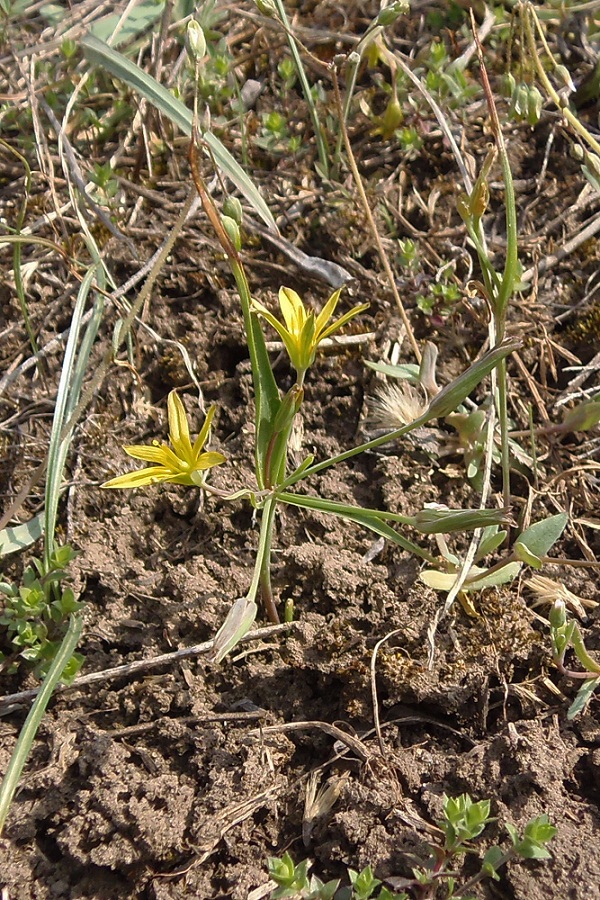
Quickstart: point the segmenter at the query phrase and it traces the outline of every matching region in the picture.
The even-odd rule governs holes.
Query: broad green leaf
[[[171,120],[187,137],[192,135],[193,113],[169,91],[141,68],[92,34],[87,34],[81,42],[86,57],[91,64],[103,68],[130,86]],[[267,205],[252,181],[217,137],[209,131],[202,133],[202,139],[212,154],[218,167],[236,186],[269,228],[278,229]]]
[[[490,587],[499,586],[511,582],[519,573],[521,566],[521,562],[511,562],[497,571],[481,578],[471,583],[464,584],[462,589],[470,591]]]
[[[586,431],[597,425],[600,420],[600,394],[593,397],[589,398],[566,412],[563,419],[563,427],[572,431]]]
[[[526,557],[536,557],[540,560],[547,555],[552,546],[560,537],[568,521],[567,513],[560,513],[535,523],[520,534],[514,546],[515,554],[525,562],[538,568],[535,563],[529,563]]]
[[[504,859],[504,851],[498,846],[491,846],[485,854],[482,866],[482,872],[488,877],[490,877],[496,881],[501,877],[497,874],[497,869]]]
[[[2,556],[19,551],[29,546],[39,539],[43,533],[44,512],[42,512],[26,522],[16,526],[8,527],[0,531],[0,556]]]
[[[530,552],[523,542],[517,541],[514,546],[514,553],[518,560],[531,567],[537,570],[542,569],[542,560],[534,554]]]

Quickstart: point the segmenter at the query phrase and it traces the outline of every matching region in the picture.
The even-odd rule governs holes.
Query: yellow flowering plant
[[[170,483],[201,487],[205,486],[207,470],[226,462],[226,457],[218,451],[207,451],[203,449],[207,442],[215,409],[214,405],[209,409],[202,427],[196,439],[192,445],[187,418],[182,401],[176,392],[172,391],[168,398],[169,436],[171,447],[154,439],[151,445],[132,445],[124,447],[125,452],[133,458],[154,464],[143,469],[118,476],[104,483],[101,487],[111,489],[134,488],[162,483]]]
[[[294,288],[283,286],[279,292],[280,319],[252,296],[239,252],[241,244],[240,220],[220,216],[200,174],[195,136],[190,148],[190,165],[194,182],[206,212],[230,264],[238,288],[252,372],[255,401],[255,484],[233,494],[207,486],[207,471],[226,461],[220,452],[205,450],[214,413],[211,407],[197,439],[192,443],[182,402],[174,391],[168,396],[170,445],[156,441],[149,445],[124,447],[127,454],[150,464],[147,468],[111,479],[102,486],[106,488],[128,488],[167,482],[205,488],[225,501],[249,499],[260,515],[260,531],[253,576],[247,594],[235,600],[214,641],[213,659],[219,661],[233,649],[250,628],[257,614],[259,597],[272,624],[280,621],[271,583],[271,547],[276,511],[281,504],[318,510],[359,524],[430,563],[437,563],[432,553],[400,535],[394,526],[410,526],[421,533],[430,534],[481,527],[498,528],[506,519],[506,510],[448,510],[424,517],[403,515],[382,510],[362,508],[290,490],[296,483],[361,453],[397,439],[456,408],[491,370],[515,348],[509,341],[488,352],[454,382],[435,395],[417,417],[389,433],[317,463],[310,454],[294,471],[288,472],[288,450],[295,417],[301,413],[306,376],[323,341],[367,309],[368,303],[359,303],[338,318],[334,318],[342,290],[336,289],[318,312],[308,307]],[[285,395],[277,384],[261,324],[263,320],[272,326],[282,340],[297,378]]]
[[[281,287],[279,291],[279,304],[283,318],[283,323],[279,320],[262,304],[253,299],[251,306],[252,311],[265,319],[278,333],[287,351],[291,363],[297,374],[298,384],[302,386],[306,372],[314,362],[319,344],[369,307],[368,303],[359,304],[333,322],[330,321],[335,313],[342,289],[338,289],[330,296],[322,310],[318,313],[307,309],[297,292],[290,287]]]

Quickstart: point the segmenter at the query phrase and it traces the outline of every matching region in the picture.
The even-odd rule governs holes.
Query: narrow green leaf
[[[400,546],[404,549],[422,558],[433,561],[431,555],[417,545],[402,537],[392,528],[383,522],[376,512],[346,505],[327,500],[284,492],[278,492],[276,496],[277,500],[302,508],[315,509],[356,523],[366,528]]]
[[[210,660],[219,663],[233,649],[250,629],[256,618],[257,612],[257,604],[246,597],[237,599],[230,609],[228,615],[216,634],[211,652],[209,656]]]
[[[391,377],[407,380],[414,384],[419,384],[419,366],[415,364],[405,364],[393,365],[365,360],[365,364],[373,370]]]
[[[54,690],[61,678],[75,650],[82,632],[83,623],[80,615],[76,614],[70,617],[68,629],[24,724],[0,787],[0,834],[3,829],[11,803],[36,734]]]
[[[484,530],[475,560],[475,563],[482,559],[493,552],[503,543],[508,533],[504,530],[498,530],[498,526],[490,526]]]
[[[521,346],[522,342],[512,339],[503,342],[487,352],[449,384],[442,389],[432,400],[424,415],[428,420],[434,418],[444,418],[455,410],[469,395],[481,381],[509,355]]]

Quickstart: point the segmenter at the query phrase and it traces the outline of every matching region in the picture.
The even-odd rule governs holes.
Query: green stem
[[[466,896],[477,884],[483,880],[488,875],[484,871],[480,871],[463,885],[460,887],[460,894]],[[516,857],[517,855],[513,848],[509,848],[498,860],[494,865],[495,872],[496,871],[503,866]]]
[[[430,415],[426,414],[414,421],[394,431],[350,449],[338,455],[324,460],[292,475],[282,484],[278,490],[290,487],[299,480],[322,471],[331,466],[342,462],[368,450],[374,449],[404,436],[419,427],[427,423],[430,419]]]
[[[0,788],[0,833],[2,832],[15,792],[32,745],[50,699],[80,639],[83,623],[80,615],[75,614],[70,617],[69,626],[58,651],[23,726]]]
[[[271,547],[276,504],[276,497],[270,497],[266,501],[262,510],[261,527],[253,577],[251,585],[247,596],[249,600],[255,601],[260,588],[261,596],[269,621],[275,624],[279,624],[279,617],[273,596],[270,573]]]
[[[591,657],[587,651],[578,625],[575,623],[572,635],[571,640],[576,657],[585,669],[590,673],[600,674],[600,664]]]
[[[504,270],[500,287],[491,299],[492,303],[496,345],[504,341],[508,304],[514,290],[518,275],[518,231],[515,194],[510,163],[492,91],[489,82],[481,45],[475,35],[480,65],[482,82],[499,154],[505,190],[505,214],[507,238],[506,256]],[[510,461],[508,437],[507,388],[507,374],[506,363],[504,359],[498,366],[498,413],[500,429],[503,487],[503,500],[505,507],[510,505]]]

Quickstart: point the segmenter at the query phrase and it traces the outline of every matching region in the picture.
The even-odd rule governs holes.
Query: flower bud
[[[509,111],[509,115],[518,119],[522,119],[526,116],[529,94],[529,87],[524,83],[522,82],[517,84],[517,85],[513,92]]]
[[[480,181],[478,180],[469,199],[469,209],[473,218],[477,220],[481,219],[487,208],[489,201],[489,190],[486,180]]]
[[[543,98],[541,93],[537,87],[534,85],[529,88],[528,94],[526,118],[529,125],[534,126],[539,121],[543,103]]]
[[[566,623],[566,606],[563,600],[557,599],[551,608],[549,615],[549,621],[552,628],[557,629],[563,627]]]
[[[404,0],[397,0],[390,5],[382,9],[377,16],[376,23],[377,26],[387,27],[395,22],[398,17],[408,12],[410,8],[409,3]]]
[[[207,47],[204,32],[201,25],[196,20],[192,19],[188,22],[186,36],[186,45],[188,53],[193,60],[198,60],[203,58],[206,54]]]
[[[502,95],[507,98],[512,98],[513,95],[517,86],[515,76],[510,72],[503,75],[500,83]]]
[[[392,137],[397,128],[401,125],[404,119],[404,113],[396,95],[393,94],[386,108],[381,121],[381,131],[383,138],[387,140]]]
[[[562,84],[562,86],[567,88],[569,92],[575,91],[575,86],[571,77],[570,73],[566,67],[562,65],[557,65],[554,70],[554,73],[558,79]]]
[[[584,155],[584,162],[586,166],[589,170],[596,178],[600,178],[600,159],[595,153],[586,152]]]
[[[570,156],[581,163],[584,159],[585,152],[583,147],[578,144],[572,144],[570,150]]]
[[[242,205],[239,199],[233,196],[228,196],[223,203],[223,213],[236,222],[239,227],[242,223],[243,215]]]
[[[276,434],[285,430],[291,423],[300,408],[304,395],[304,389],[296,384],[288,392],[283,399],[274,420],[273,427],[273,432]]]
[[[239,226],[235,220],[229,216],[223,215],[221,219],[222,224],[226,233],[233,245],[235,249],[239,251],[241,248],[241,238]]]
[[[273,18],[277,16],[277,8],[273,0],[254,0],[256,6],[259,11],[265,16],[269,18]]]

